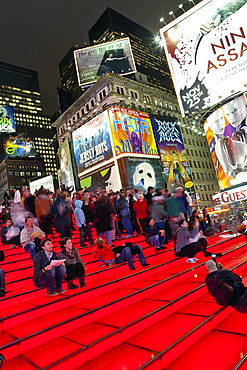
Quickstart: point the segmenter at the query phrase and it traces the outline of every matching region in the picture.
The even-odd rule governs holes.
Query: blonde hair
[[[105,241],[101,238],[97,238],[94,242],[94,244],[99,245],[103,244],[104,242]]]

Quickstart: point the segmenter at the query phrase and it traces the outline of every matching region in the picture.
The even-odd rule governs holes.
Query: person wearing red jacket
[[[97,238],[94,243],[96,245],[97,245],[96,251],[94,257],[95,259],[99,259],[101,262],[100,267],[109,266],[113,266],[115,263],[115,255],[112,250],[111,246],[105,243],[103,239],[99,238]]]
[[[140,222],[143,234],[145,234],[145,228],[146,220],[149,216],[151,212],[151,211],[146,202],[144,199],[144,198],[143,194],[138,194],[137,199],[138,200],[134,203],[133,208],[136,213],[136,216],[139,221]]]

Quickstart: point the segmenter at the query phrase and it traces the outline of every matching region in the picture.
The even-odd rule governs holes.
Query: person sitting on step
[[[55,253],[52,249],[53,247],[51,240],[52,239],[46,238],[42,240],[40,245],[43,251],[38,252],[34,257],[34,272],[35,284],[38,288],[43,286],[47,288],[47,296],[55,296],[66,291],[62,289],[62,284],[66,271],[66,269],[63,261],[59,262]]]
[[[60,243],[61,251],[58,256],[58,259],[65,259],[67,285],[68,289],[75,289],[79,287],[73,283],[73,279],[78,278],[80,287],[84,287],[85,285],[85,269],[81,258],[79,254],[77,249],[73,247],[71,238],[69,237],[64,237],[61,241]]]
[[[101,262],[100,267],[111,266],[113,266],[115,263],[115,256],[112,250],[112,247],[107,244],[102,238],[97,238],[94,243],[97,247],[94,255],[95,259],[99,259]]]

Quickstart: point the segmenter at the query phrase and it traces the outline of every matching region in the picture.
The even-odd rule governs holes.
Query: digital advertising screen
[[[244,96],[239,97],[234,99],[216,110],[209,116],[205,122],[204,127],[213,162],[218,180],[220,189],[224,189],[229,187],[246,181],[247,177],[247,115],[246,102]]]
[[[80,173],[89,168],[99,164],[107,160],[111,159],[113,155],[110,137],[110,130],[109,126],[108,111],[103,112],[88,122],[84,124],[79,128],[72,133],[73,145],[74,154],[77,168],[79,173]]]
[[[54,186],[53,179],[52,175],[51,175],[41,178],[34,181],[29,182],[29,187],[31,194],[34,194],[35,191],[40,189],[41,185],[42,186],[46,189],[52,191],[50,192],[54,192]]]
[[[178,122],[176,118],[170,117],[151,115],[151,118],[155,137],[160,154],[167,187],[169,191],[173,191],[177,185],[182,185],[187,188],[192,188],[194,184],[191,177],[191,173],[188,160],[185,149],[182,136]]]
[[[75,185],[73,171],[70,151],[68,139],[66,138],[60,146],[59,145],[58,153],[60,168],[60,177],[62,184],[69,187],[73,186],[75,190]]]
[[[16,156],[25,157],[34,157],[35,155],[35,148],[34,141],[29,138],[24,138],[21,134],[17,134],[19,135],[14,137],[13,136],[9,137],[5,140],[3,144],[5,153],[8,157],[18,157]]]
[[[105,169],[96,171],[91,174],[88,176],[80,180],[80,184],[81,188],[87,187],[89,191],[93,191],[98,189],[105,190],[109,191],[111,189],[114,191],[118,191],[121,187],[121,185],[119,181],[119,177],[117,175],[117,170],[116,166],[112,166]]]
[[[196,113],[203,109],[210,107],[231,96],[235,93],[245,91],[247,60],[247,27],[246,23],[247,5],[247,0],[235,0],[231,1],[223,0],[204,0],[164,27],[160,31],[180,106],[183,115]]]
[[[78,79],[80,86],[87,85],[96,82],[99,77],[107,72],[110,72],[121,75],[125,75],[136,72],[136,69],[129,40],[129,38],[118,39],[118,40],[80,49],[74,51],[74,55]]]
[[[14,117],[14,108],[10,106],[0,106],[0,133],[11,133],[16,131],[16,125]]]
[[[124,153],[137,153],[149,155],[157,155],[158,152],[154,136],[151,122],[150,117],[148,113],[140,112],[120,107],[114,107],[109,110],[110,123],[114,146],[115,151],[116,155]]]
[[[140,190],[146,191],[150,185],[156,189],[164,189],[165,185],[164,179],[162,175],[162,171],[159,159],[150,158],[125,157],[118,159],[118,165],[123,189],[134,188]]]

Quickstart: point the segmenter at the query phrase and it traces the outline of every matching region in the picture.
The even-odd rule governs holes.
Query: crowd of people
[[[5,192],[1,218],[2,222],[1,237],[3,244],[12,248],[22,247],[29,254],[34,264],[34,284],[38,287],[46,287],[48,296],[53,296],[65,292],[62,288],[62,281],[67,280],[67,289],[75,289],[85,286],[85,270],[83,262],[77,249],[73,245],[72,230],[76,227],[79,232],[80,247],[95,246],[95,259],[100,261],[100,267],[112,266],[118,263],[127,262],[130,270],[135,270],[134,258],[138,257],[142,267],[148,266],[140,244],[134,242],[133,237],[142,235],[147,244],[153,246],[156,252],[164,250],[169,241],[174,240],[174,253],[176,257],[181,258],[186,257],[187,263],[195,263],[199,260],[195,257],[198,252],[202,252],[206,256],[218,257],[222,254],[211,254],[207,249],[207,230],[212,227],[212,221],[206,210],[203,210],[203,217],[199,217],[198,211],[192,209],[191,197],[179,186],[172,195],[167,189],[156,190],[150,186],[145,193],[136,189],[120,190],[116,192],[97,189],[90,193],[86,187],[73,192],[63,185],[53,193],[42,187],[32,195],[27,187],[20,191],[15,189],[13,202]],[[60,242],[61,252],[57,255],[53,250],[53,245],[52,241],[54,230],[60,235]],[[0,296],[5,296],[4,272],[0,268]],[[116,246],[112,243],[118,239],[121,245]],[[78,284],[74,283],[77,278]]]

